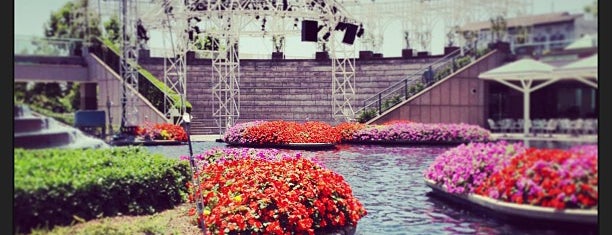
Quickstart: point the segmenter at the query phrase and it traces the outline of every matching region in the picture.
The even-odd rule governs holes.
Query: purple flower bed
[[[260,121],[254,121],[235,124],[235,125],[227,129],[223,137],[223,141],[226,142],[240,143],[244,144],[248,141],[242,137],[247,128],[265,123],[265,121],[264,121],[258,120]]]
[[[516,143],[512,144],[504,141],[498,142],[462,144],[439,155],[423,174],[426,178],[446,187],[446,190],[450,193],[470,193],[481,184],[493,173],[507,165],[510,158],[526,150],[521,143]]]
[[[217,162],[223,162],[232,160],[247,159],[252,159],[266,161],[273,161],[287,159],[301,158],[303,157],[301,152],[293,152],[295,153],[284,152],[277,149],[267,149],[245,148],[230,148],[214,147],[201,154],[197,154],[193,156],[198,170],[199,169],[206,165]],[[309,159],[322,167],[324,165],[315,158]],[[189,156],[181,156],[180,160],[188,160]]]
[[[393,123],[395,124],[369,126],[355,132],[350,141],[359,141],[363,142],[372,141],[398,141],[415,142],[434,143],[457,142],[480,142],[489,141],[491,137],[491,133],[487,130],[477,125],[462,124],[436,124],[414,123]]]

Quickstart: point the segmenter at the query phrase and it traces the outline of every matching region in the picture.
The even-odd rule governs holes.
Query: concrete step
[[[44,118],[36,117],[15,117],[14,120],[14,133],[19,133],[36,132],[41,131],[48,126]]]
[[[32,132],[16,134],[14,136],[14,148],[36,149],[49,148],[59,147],[68,145],[72,143],[72,133],[65,131],[60,131],[56,132]]]

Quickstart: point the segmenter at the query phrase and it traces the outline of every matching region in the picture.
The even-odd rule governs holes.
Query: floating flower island
[[[353,196],[352,189],[342,176],[326,168],[316,161],[302,156],[299,152],[291,154],[275,149],[233,148],[221,148],[216,147],[194,157],[197,180],[196,185],[189,183],[189,201],[193,203],[200,197],[203,207],[200,215],[194,206],[189,213],[195,224],[204,225],[210,234],[344,234],[349,235],[354,234],[359,220],[367,214],[363,204]],[[184,161],[188,157],[181,157]]]
[[[407,121],[396,121],[378,125],[368,125],[356,123],[344,123],[337,126],[341,129],[342,135],[342,144],[368,144],[391,145],[456,145],[473,142],[486,142],[491,140],[491,133],[487,130],[479,126],[461,123],[459,124],[442,124],[444,123],[433,124],[419,123]]]
[[[493,143],[473,143],[461,145],[449,150],[438,156],[425,172],[424,177],[425,184],[433,189],[434,193],[451,200],[484,208],[497,214],[523,219],[594,225],[598,224],[598,184],[597,145],[576,146],[568,150],[525,148],[520,143],[510,144],[502,141]]]
[[[146,123],[131,129],[124,134],[129,137],[110,141],[112,146],[140,145],[146,146],[161,145],[176,145],[187,144],[188,138],[186,131],[179,125],[168,123]]]
[[[335,148],[335,144],[340,143],[340,134],[337,129],[327,123],[315,121],[309,121],[302,123],[279,120],[275,121],[257,121],[242,123],[236,125],[228,129],[224,135],[223,141],[230,146],[242,147],[265,148],[307,149],[314,150]]]
[[[225,133],[223,141],[231,146],[274,148],[295,148],[300,149],[333,148],[337,144],[368,144],[391,145],[456,145],[473,142],[486,142],[491,141],[491,132],[477,125],[462,124],[429,124],[406,121],[396,121],[378,125],[370,125],[354,122],[347,122],[334,126],[323,122],[311,121],[302,123],[283,121],[253,121],[239,124],[232,127]]]

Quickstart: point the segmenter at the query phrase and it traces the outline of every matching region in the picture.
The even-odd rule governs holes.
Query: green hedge
[[[90,149],[82,150],[60,149],[30,150],[14,149],[14,223],[16,232],[24,232],[34,228],[48,228],[58,225],[67,225],[76,220],[89,220],[102,217],[121,215],[145,215],[172,208],[186,201],[187,192],[186,184],[190,179],[190,169],[187,162],[169,158],[156,154],[151,154],[142,147],[117,147],[105,149]]]

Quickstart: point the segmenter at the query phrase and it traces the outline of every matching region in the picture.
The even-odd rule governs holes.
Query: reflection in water
[[[342,175],[351,186],[354,194],[364,205],[368,214],[359,221],[356,234],[360,235],[383,234],[499,234],[598,234],[596,226],[576,228],[553,225],[518,223],[509,221],[482,210],[444,200],[432,194],[430,189],[423,181],[423,171],[432,163],[436,156],[454,146],[434,147],[405,146],[399,147],[390,146],[346,145],[339,145],[337,149],[324,151],[300,151],[303,155],[315,158],[325,166]],[[183,146],[166,146],[150,148],[156,152],[163,151],[167,156],[178,157],[169,155],[173,152],[167,148],[174,148],[181,151],[179,155],[186,155],[187,147]],[[194,142],[194,153],[201,153],[207,149],[216,146],[225,146],[221,143],[201,142]],[[299,150],[282,150],[292,152]]]

